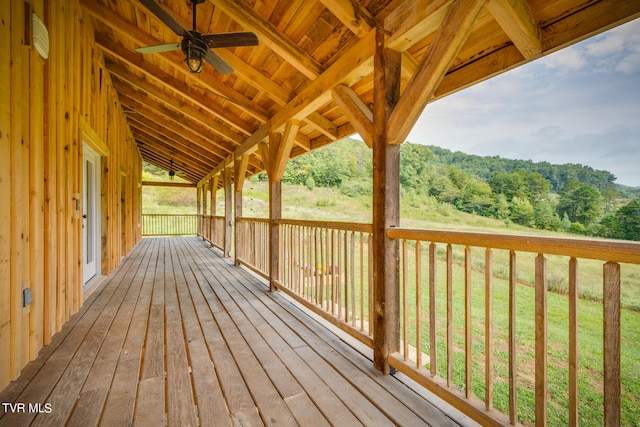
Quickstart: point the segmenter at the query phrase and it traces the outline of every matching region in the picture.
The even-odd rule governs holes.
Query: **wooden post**
[[[220,178],[218,175],[210,179],[209,186],[211,190],[210,197],[210,213],[211,219],[209,220],[208,227],[210,231],[209,235],[210,241],[210,245],[212,248],[214,244],[216,231],[215,226],[216,207],[217,201],[217,191]]]
[[[225,166],[224,173],[225,204],[224,248],[224,257],[230,257],[232,241],[233,213],[231,182],[232,172],[232,168],[229,166]]]
[[[238,255],[239,257],[240,248],[243,243],[238,229],[238,218],[241,218],[243,214],[243,205],[242,196],[244,183],[249,159],[249,155],[243,155],[240,159],[236,159],[234,166],[235,177],[234,181],[235,217],[235,225],[234,229],[235,235],[235,265],[239,264]]]
[[[609,426],[621,426],[621,316],[620,263],[608,262],[603,266],[604,287],[603,291],[604,343],[604,425]]]
[[[547,348],[547,265],[546,260],[543,254],[539,254],[536,259],[535,264],[535,335],[536,339],[535,350],[535,422],[537,427],[543,427],[547,425]]]
[[[373,285],[374,307],[374,367],[386,374],[390,372],[388,358],[390,354],[399,350],[399,250],[397,241],[386,238],[386,228],[399,226],[399,163],[400,145],[388,145],[388,136],[387,121],[399,96],[400,68],[400,53],[384,48],[384,34],[378,30],[376,37],[376,46],[374,60],[373,153]]]
[[[12,311],[11,288],[14,281],[6,279],[11,277],[11,226],[11,163],[10,159],[12,134],[10,130],[11,124],[10,96],[11,92],[11,79],[6,77],[11,75],[10,61],[2,60],[0,64],[0,93],[0,277],[4,278],[0,282],[0,363],[0,387],[4,388],[15,376],[16,370],[12,367],[13,353],[11,342],[11,315]],[[0,54],[4,58],[9,57],[12,37],[10,18],[12,7],[0,7]]]
[[[197,187],[196,191],[197,193],[197,207],[198,225],[198,229],[197,231],[198,235],[202,236],[203,234],[203,230],[202,223],[203,225],[202,211],[201,209],[202,205],[201,200],[202,194],[201,187]]]
[[[281,218],[282,207],[281,180],[276,180],[272,171],[268,171],[269,183],[269,221],[270,226],[269,237],[269,243],[270,253],[269,268],[270,292],[277,291],[276,283],[280,278],[280,244],[279,225],[275,222]],[[277,133],[270,133],[269,138],[269,145],[270,159],[269,164],[273,164],[279,147],[281,142],[281,134]]]

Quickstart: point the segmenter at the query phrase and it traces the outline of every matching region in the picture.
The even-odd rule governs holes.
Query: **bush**
[[[313,190],[316,186],[315,180],[314,180],[312,176],[310,176],[306,179],[305,184],[305,185],[309,190]]]
[[[334,206],[336,205],[336,201],[332,199],[331,200],[327,199],[319,199],[316,203],[317,206],[320,207],[325,207]]]
[[[341,184],[340,191],[341,193],[349,197],[356,197],[360,195],[372,195],[372,185],[371,181],[355,180],[349,180]]]
[[[569,228],[569,232],[577,234],[583,234],[585,233],[585,229],[584,225],[578,222],[573,222]]]

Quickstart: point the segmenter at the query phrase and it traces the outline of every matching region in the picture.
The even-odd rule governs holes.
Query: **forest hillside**
[[[499,156],[480,156],[407,142],[401,146],[400,175],[402,215],[403,222],[422,221],[437,223],[465,222],[476,223],[478,215],[492,221],[484,221],[488,227],[517,225],[539,230],[561,231],[573,234],[640,241],[640,189],[619,185],[611,172],[577,164],[556,165],[546,162],[506,159]],[[345,139],[292,159],[288,163],[282,180],[285,185],[284,209],[314,210],[303,214],[305,218],[323,216],[324,209],[336,219],[369,222],[372,188],[372,152],[361,140]],[[184,206],[195,207],[193,189],[183,195],[174,189],[150,189],[157,196],[147,196],[143,205],[145,212],[162,210],[162,205],[173,205],[178,213],[184,213]],[[250,204],[247,213],[257,216],[264,215],[266,196],[245,187],[245,202]],[[167,174],[150,165],[144,164],[145,180],[156,180]],[[265,182],[267,178],[264,172],[250,178],[251,183]],[[301,186],[307,194],[298,196],[302,189],[286,190],[290,186]],[[340,214],[339,202],[344,204],[345,215]],[[255,185],[257,191],[263,186]]]

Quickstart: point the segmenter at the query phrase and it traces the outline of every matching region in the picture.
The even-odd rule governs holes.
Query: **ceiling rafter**
[[[175,162],[181,164],[183,168],[198,175],[204,174],[205,172],[213,167],[207,163],[199,161],[197,159],[181,156],[173,144],[171,144],[171,140],[151,133],[139,124],[134,125],[136,126],[132,126],[132,131],[134,138],[140,141],[143,141],[147,147],[151,147],[159,153],[163,153],[167,156],[171,157]]]
[[[371,148],[373,143],[373,114],[371,110],[351,88],[345,85],[337,85],[333,90],[332,95],[334,100],[366,144]]]
[[[467,39],[480,13],[488,0],[459,0],[452,5],[436,33],[433,42],[421,61],[416,72],[409,82],[405,91],[397,103],[389,118],[388,131],[389,143],[398,144],[403,142],[436,90],[452,63],[461,47]]]
[[[192,150],[200,158],[205,158],[210,159],[215,162],[223,160],[227,153],[214,150],[206,146],[208,141],[192,130],[183,127],[176,124],[163,121],[161,116],[149,109],[145,109],[143,104],[137,100],[127,95],[122,95],[122,103],[127,107],[137,112],[135,114],[131,113],[127,115],[128,120],[143,123],[150,128],[175,140],[184,149]]]
[[[213,116],[228,124],[237,130],[245,134],[251,134],[252,125],[218,104],[211,101],[208,97],[194,93],[189,85],[164,72],[158,68],[145,61],[135,64],[129,60],[127,51],[100,37],[96,37],[98,45],[104,50],[125,61],[130,66],[143,73],[145,77],[149,77],[160,87],[171,93],[177,94],[185,101],[196,105],[206,111]],[[134,74],[128,70],[123,66],[119,66],[115,61],[105,61],[111,66],[117,67],[123,73],[136,78]],[[146,85],[154,88],[150,92],[158,91],[158,87],[152,84],[148,81],[137,78],[137,80],[144,81]],[[166,94],[165,90],[160,91]],[[211,117],[207,120],[211,121]]]
[[[373,28],[377,26],[376,18],[367,9],[356,2],[351,0],[318,0],[359,38],[363,37]]]
[[[528,4],[525,0],[490,0],[486,7],[525,58],[530,59],[538,55],[542,52],[542,31]]]
[[[235,0],[210,0],[214,5],[222,10],[226,14],[246,28],[256,33],[260,41],[288,62],[309,79],[314,79],[325,71],[321,64],[303,50],[280,32],[269,22],[265,20],[251,8],[243,2],[239,2]]]
[[[242,140],[242,136],[217,122],[209,115],[189,103],[187,99],[182,100],[164,91],[148,81],[137,76],[122,66],[114,62],[106,61],[106,68],[115,76],[148,94],[148,96],[155,98],[178,111],[188,115],[192,119],[200,123],[208,128],[213,132],[219,135],[229,141],[237,144]],[[167,89],[170,89],[169,82],[163,83]]]
[[[250,100],[241,95],[221,82],[213,76],[205,73],[196,77],[185,68],[183,53],[168,52],[156,56],[157,60],[168,65],[191,81],[216,94],[223,97],[229,102],[241,108],[248,114],[263,122],[268,114]],[[96,2],[89,2],[89,0],[81,0],[85,10],[95,19],[103,23],[116,31],[122,36],[140,46],[153,45],[162,43],[135,25],[129,22],[110,9]],[[143,56],[134,52],[124,50],[129,54],[124,54],[125,59],[138,66]],[[233,61],[237,68],[236,73],[242,76],[241,71],[251,67],[247,66],[241,67],[240,62],[237,58]],[[228,59],[233,55],[228,49],[220,49],[218,53],[224,52],[224,56]],[[244,79],[249,83],[255,81],[255,73],[251,73]],[[103,35],[100,39],[104,42],[109,38]],[[123,49],[116,49],[116,51],[122,53]]]

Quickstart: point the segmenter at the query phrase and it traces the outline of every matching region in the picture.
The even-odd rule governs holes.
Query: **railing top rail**
[[[359,232],[372,233],[372,224],[358,223],[342,222],[320,221],[284,219],[275,220],[276,224],[285,225],[304,226],[308,227],[325,228],[339,230],[354,231]]]
[[[142,216],[146,216],[165,217],[196,217],[199,215],[195,213],[191,214],[169,214],[149,213],[142,213]]]
[[[389,228],[387,232],[387,237],[391,238],[455,244],[469,246],[558,255],[578,258],[593,259],[611,262],[633,263],[640,264],[640,243],[616,240],[571,238],[502,234],[458,231],[394,228]]]
[[[236,222],[251,222],[264,223],[268,223],[270,219],[266,218],[260,218],[242,217],[238,217],[237,219],[236,217]]]

